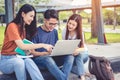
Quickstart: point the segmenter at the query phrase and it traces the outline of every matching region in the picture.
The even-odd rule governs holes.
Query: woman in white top
[[[77,69],[76,67],[77,71],[76,74],[82,79],[80,80],[85,80],[85,75],[84,77],[85,73],[84,64],[88,59],[88,50],[84,42],[84,36],[82,30],[82,17],[81,16],[77,14],[73,14],[73,15],[69,17],[66,27],[67,28],[63,30],[62,35],[62,39],[68,40],[72,40],[79,39],[81,40],[79,45],[77,49],[73,52],[73,55],[75,58],[74,64],[75,63],[73,66],[74,68],[76,65]]]

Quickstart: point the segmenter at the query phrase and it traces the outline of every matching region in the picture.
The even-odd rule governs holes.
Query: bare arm
[[[78,48],[80,47],[76,48],[74,52],[73,53],[74,56],[78,55],[81,51],[85,51],[85,48]]]
[[[37,56],[41,56],[48,55],[52,52],[39,52],[34,50],[30,50],[32,55]]]
[[[53,46],[51,45],[41,43],[35,44],[24,44],[22,40],[15,40],[16,45],[20,48],[24,50],[28,50],[40,48],[44,48],[48,51],[51,51]]]

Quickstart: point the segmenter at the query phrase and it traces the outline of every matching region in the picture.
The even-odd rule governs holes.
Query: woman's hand
[[[44,44],[43,48],[45,48],[50,54],[52,52],[53,46],[48,44]]]
[[[73,56],[75,56],[79,54],[78,50],[79,48],[79,47],[75,49],[73,53]]]
[[[73,56],[77,56],[79,53],[76,48],[74,52],[73,51]]]
[[[31,54],[34,56],[39,56],[50,55],[52,53],[46,52],[39,52],[34,50],[30,50]]]
[[[73,53],[74,56],[79,55],[77,54],[81,54],[79,53],[85,50],[84,48],[79,48],[75,49],[75,51]]]

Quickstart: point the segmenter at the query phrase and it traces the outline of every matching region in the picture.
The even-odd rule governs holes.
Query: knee
[[[73,63],[74,59],[74,56],[70,55],[69,56],[68,55],[66,59],[69,63]]]
[[[84,63],[88,61],[89,57],[88,52],[85,53],[85,55],[84,53],[82,58]]]
[[[17,67],[15,66],[21,67],[19,68],[25,67],[24,60],[20,58],[16,58],[18,59],[15,59],[14,66]]]
[[[25,58],[27,59],[24,59],[24,62],[26,66],[29,65],[33,64],[35,62],[31,59],[29,58]]]
[[[33,60],[29,58],[28,58],[24,59],[25,64],[26,63],[30,63],[34,61]]]
[[[48,58],[45,58],[45,64],[49,65],[47,66],[52,66],[56,65],[55,61],[50,57],[46,57]]]
[[[84,58],[83,61],[85,63],[88,61],[89,57],[88,56]]]

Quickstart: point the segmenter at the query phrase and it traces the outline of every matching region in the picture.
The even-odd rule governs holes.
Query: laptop
[[[50,56],[55,56],[68,55],[73,53],[74,51],[78,46],[81,40],[79,39],[77,40],[58,40],[54,47]]]

